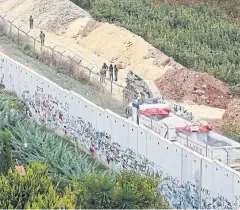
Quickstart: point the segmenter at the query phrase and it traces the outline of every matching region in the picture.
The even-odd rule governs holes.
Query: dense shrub
[[[13,168],[14,163],[13,165],[12,151],[11,146],[9,141],[6,141],[5,136],[0,134],[0,176],[1,174],[5,175],[7,174],[9,169]]]
[[[163,198],[158,195],[158,187],[160,179],[149,176],[142,176],[134,172],[123,171],[123,172],[117,174],[116,177],[110,177],[103,174],[93,174],[85,176],[83,180],[75,185],[75,189],[80,189],[78,195],[81,199],[80,205],[76,207],[78,208],[105,209],[111,208],[116,209],[145,209],[149,208],[158,209],[165,209],[169,207],[167,202]]]
[[[76,198],[74,193],[68,188],[66,188],[64,193],[61,194],[57,193],[56,186],[53,185],[51,179],[48,175],[47,167],[44,165],[38,163],[34,163],[32,167],[27,167],[27,172],[25,176],[20,175],[16,170],[14,171],[10,170],[6,176],[0,176],[0,209],[24,209],[28,208],[33,209],[55,209],[66,208],[71,209],[75,208],[76,202]]]
[[[225,17],[226,13],[219,9],[212,9],[206,4],[198,4],[193,7],[183,5],[169,4],[162,1],[157,3],[153,0],[87,0],[81,1],[71,0],[80,6],[86,9],[99,21],[106,21],[120,25],[141,36],[147,41],[169,56],[173,57],[176,61],[193,70],[210,73],[219,79],[226,82],[231,85],[236,85],[240,80],[240,22],[233,22]]]

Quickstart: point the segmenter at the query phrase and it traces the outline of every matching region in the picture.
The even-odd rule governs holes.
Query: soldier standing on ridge
[[[42,30],[40,33],[41,46],[45,45],[44,44],[45,39],[45,35]]]
[[[118,81],[118,73],[119,69],[117,67],[115,63],[114,67],[115,81]]]
[[[29,19],[30,25],[30,29],[33,29],[33,18],[31,14]]]
[[[100,71],[100,83],[105,83],[106,73],[108,69],[108,65],[107,67],[106,63],[104,63]]]
[[[109,76],[111,81],[113,81],[113,68],[112,64],[110,64],[109,69]]]

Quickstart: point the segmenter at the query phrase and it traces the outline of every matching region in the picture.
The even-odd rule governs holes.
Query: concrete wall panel
[[[172,175],[173,177],[177,177],[177,179],[181,180],[181,176],[182,162],[182,152],[183,146],[177,143],[173,143],[171,147],[172,151],[172,156],[173,158],[171,159],[174,159],[174,163],[172,163]]]
[[[74,118],[75,115],[76,120],[82,116],[82,101],[78,94],[72,91],[70,91],[71,97],[72,95],[73,104],[68,103],[70,104],[70,116],[71,114]]]
[[[7,70],[5,70],[4,65],[5,67],[5,60],[6,60],[5,56],[4,56],[0,54],[0,84],[3,85],[4,81],[4,76],[5,72],[7,72]]]
[[[147,155],[146,155],[151,162],[152,160],[155,164],[159,165],[161,165],[157,163],[159,158],[157,157],[159,156],[158,151],[158,136],[154,133],[156,132],[150,131],[148,132],[147,133]]]
[[[11,73],[9,69],[10,67],[11,60],[8,60],[6,58],[3,66],[4,70],[4,79],[3,77],[4,84],[6,88],[6,89],[11,90],[10,81],[10,77]]]
[[[111,123],[112,121],[111,128],[111,134],[112,138],[114,141],[115,142],[121,145],[122,146],[120,135],[121,131],[122,132],[121,128],[122,129],[121,125],[120,116],[116,115],[118,114],[112,113],[111,114]]]
[[[173,166],[172,167],[169,163],[169,161],[174,161],[176,160],[172,159],[172,151],[170,151],[170,150],[172,143],[165,139],[159,135],[158,136],[158,140],[157,145],[159,156],[158,156],[159,158],[158,163],[164,172],[164,173],[169,174],[171,174],[171,170]]]
[[[97,130],[101,132],[104,132],[105,130],[105,113],[104,109],[103,109],[100,107],[98,107],[97,112]]]
[[[221,185],[222,189],[222,193],[221,195],[228,200],[228,201],[233,202],[234,198],[232,196],[233,190],[234,176],[234,172],[233,170],[229,170],[229,168],[225,165],[221,163],[222,167],[222,172],[223,170],[222,178],[223,176],[222,180],[224,180],[224,185]],[[225,204],[226,206],[226,203]]]
[[[13,61],[10,63],[9,70],[9,74],[10,72],[9,79],[9,84],[10,90],[18,95],[19,95],[19,65]]]
[[[105,132],[110,135],[112,135],[112,116],[113,112],[107,109],[105,111],[105,122],[104,120],[105,126]]]
[[[128,134],[129,138],[128,136],[129,148],[130,148],[136,153],[137,153],[138,147],[138,126],[137,124],[130,121],[129,120],[129,124],[128,126],[129,130]]]
[[[213,203],[213,208],[218,208],[219,203],[221,203],[221,208],[222,208],[226,209],[228,205],[228,202],[233,202],[233,196],[232,198],[233,188],[234,172],[228,169],[227,168],[227,167],[220,162],[216,160],[213,163],[213,198],[214,196]]]
[[[79,116],[83,119],[81,120],[87,121],[87,120],[89,121],[88,117],[89,115],[89,109],[88,105],[89,105],[88,101],[86,99],[79,95],[78,97],[81,101],[81,107],[78,108],[81,109],[81,116]]]
[[[123,147],[128,148],[129,146],[129,125],[128,121],[124,118],[123,117],[119,117],[119,137],[121,144]]]
[[[240,206],[240,179],[239,172],[234,172],[233,177],[233,194],[231,194],[233,198],[233,204],[238,207]]]
[[[208,159],[209,158],[203,157],[202,160],[202,173],[201,177],[202,179],[201,183],[202,187],[201,196],[201,209],[206,209],[211,208],[213,203],[212,196],[213,178],[214,180],[213,173],[213,161]]]
[[[137,154],[141,155],[146,157],[147,153],[147,130],[146,128],[142,126],[138,126],[138,150]]]
[[[219,162],[214,161],[213,164],[213,183],[212,190],[214,199],[215,198],[219,198],[220,194],[221,196],[222,190],[221,184],[222,182],[222,176],[223,172],[222,167],[217,163]],[[214,201],[213,202],[214,207],[216,205]]]

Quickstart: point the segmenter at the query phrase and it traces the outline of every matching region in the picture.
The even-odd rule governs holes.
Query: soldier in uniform
[[[105,83],[106,73],[108,69],[108,65],[107,67],[106,63],[104,63],[100,71],[100,83]]]
[[[43,47],[45,39],[45,33],[44,35],[43,31],[42,32],[41,30],[40,35],[41,44]]]
[[[30,25],[30,29],[33,29],[33,18],[31,14],[29,19]]]
[[[117,67],[115,63],[114,67],[115,81],[118,81],[118,73],[119,69]]]
[[[110,64],[109,69],[109,76],[111,81],[113,81],[113,66],[114,65]]]

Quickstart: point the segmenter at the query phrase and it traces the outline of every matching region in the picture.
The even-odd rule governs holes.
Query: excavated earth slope
[[[124,80],[129,69],[131,69],[144,79],[156,80],[165,74],[168,70],[173,71],[188,71],[188,70],[146,42],[140,37],[123,28],[110,24],[97,22],[85,11],[68,0],[56,0],[52,1],[46,0],[0,0],[0,11],[2,15],[6,15],[6,18],[11,21],[14,20],[14,24],[21,27],[24,31],[29,31],[29,16],[32,15],[34,19],[34,29],[28,33],[34,37],[39,37],[40,30],[44,30],[46,37],[45,45],[57,46],[55,49],[61,52],[65,51],[72,55],[77,55],[83,59],[82,63],[90,68],[94,67],[93,70],[98,72],[103,62],[113,62],[120,63],[123,68],[119,73],[119,84],[124,84]],[[223,110],[204,106],[204,110],[201,110],[201,106],[194,104],[191,109],[197,116],[200,111],[202,118],[213,118],[212,113],[214,113],[214,118],[221,118]],[[171,89],[172,83],[176,81],[174,76],[165,86]],[[183,101],[181,105],[190,105]],[[208,98],[212,102],[217,96],[214,99]],[[191,97],[186,99],[192,100]],[[217,85],[214,89],[217,89]]]
[[[226,126],[232,126],[233,128],[234,129],[239,130],[240,128],[240,99],[234,99],[229,104],[226,110],[223,115],[223,121]]]
[[[167,98],[186,101],[187,100],[195,102],[199,104],[207,105],[212,107],[216,107],[224,109],[226,108],[229,102],[232,97],[230,89],[226,84],[220,81],[206,73],[200,73],[194,72],[187,70],[180,70],[182,71],[174,70],[170,70],[161,78],[156,80],[156,84],[161,91]]]

